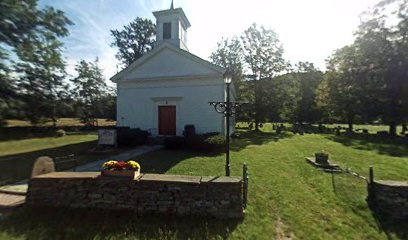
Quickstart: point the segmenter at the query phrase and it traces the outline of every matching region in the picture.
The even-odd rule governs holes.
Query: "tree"
[[[265,118],[267,113],[265,107],[266,107],[265,102],[269,102],[275,96],[271,95],[266,95],[259,83],[259,80],[272,79],[275,75],[284,71],[288,66],[283,57],[283,48],[280,43],[277,34],[273,31],[257,25],[254,23],[245,31],[241,38],[246,66],[249,70],[249,79],[251,80],[254,98],[252,103],[247,106],[254,110],[251,115],[255,122],[255,129],[258,130],[259,123]]]
[[[27,111],[27,115],[32,121],[36,122],[42,117],[51,117],[55,120],[55,114],[47,106],[44,110],[42,105],[52,104],[57,95],[55,87],[60,83],[58,75],[63,72],[63,63],[61,59],[60,50],[61,44],[58,40],[59,37],[63,37],[68,35],[67,25],[73,24],[62,11],[49,7],[42,9],[38,9],[37,4],[37,0],[23,0],[19,1],[9,0],[5,0],[0,2],[0,27],[1,31],[0,38],[0,79],[2,100],[9,103],[17,100],[21,100],[25,101],[25,108]],[[18,83],[19,91],[15,89],[17,79]],[[42,110],[36,110],[37,103]],[[16,54],[11,57],[10,56],[12,51]],[[13,70],[16,74],[10,77]],[[25,94],[30,94],[23,97],[20,97]]]
[[[98,117],[103,110],[104,104],[102,100],[107,94],[107,86],[105,80],[103,76],[102,71],[98,65],[98,58],[93,62],[87,62],[83,60],[79,61],[75,68],[76,69],[78,76],[71,80],[74,86],[73,93],[79,105],[79,113],[83,122],[93,126],[94,119]]]
[[[381,110],[379,113],[385,123],[389,124],[391,135],[396,135],[396,127],[398,123],[404,123],[407,119],[408,95],[408,38],[408,1],[382,1],[375,7],[374,11],[366,14],[367,18],[359,27],[357,34],[356,44],[364,60],[361,65],[361,69],[369,69],[368,77],[372,86],[370,93],[375,95],[377,106]],[[387,20],[391,15],[387,12],[395,12],[394,16],[398,24],[392,24]],[[397,11],[389,11],[389,7]]]
[[[155,25],[151,20],[147,19],[143,19],[138,17],[132,22],[128,24],[130,25],[125,25],[123,30],[111,30],[111,33],[115,40],[111,44],[111,46],[117,47],[118,51],[115,57],[126,67],[148,52],[153,48],[155,33]]]
[[[356,117],[363,112],[364,93],[368,91],[364,86],[364,73],[361,67],[361,56],[355,44],[338,49],[328,61],[326,75],[324,80],[319,87],[319,92],[317,99],[319,106],[325,108],[330,112],[329,115],[339,117],[346,120],[348,125],[349,131],[352,131]]]
[[[32,39],[28,47],[17,48],[16,52],[20,60],[15,66],[15,70],[19,76],[17,82],[23,96],[25,113],[27,118],[34,124],[38,123],[44,118],[51,118],[55,126],[57,121],[56,108],[55,104],[58,100],[61,93],[65,89],[64,85],[65,69],[65,63],[62,58],[60,49],[63,44],[56,39],[50,39],[47,35],[43,38],[37,39]]]
[[[240,41],[238,37],[234,37],[230,39],[222,39],[222,41],[217,44],[217,49],[211,54],[210,58],[213,63],[224,68],[228,70],[232,73],[232,81],[237,89],[239,85],[243,78],[243,53]]]
[[[292,105],[292,112],[291,117],[292,121],[300,123],[306,122],[313,123],[321,119],[322,114],[315,101],[318,87],[323,79],[323,73],[315,68],[313,64],[308,62],[299,62],[296,66],[295,72],[293,73],[295,78],[297,89],[297,99],[296,103]]]

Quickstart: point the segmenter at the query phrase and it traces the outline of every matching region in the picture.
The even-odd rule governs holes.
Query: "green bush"
[[[186,139],[186,144],[188,149],[191,150],[199,152],[215,152],[223,150],[225,145],[225,138],[224,136],[217,133],[207,133],[200,135],[196,135]]]
[[[225,146],[226,139],[224,135],[219,134],[217,135],[206,137],[204,138],[203,143],[204,151],[212,152],[216,152],[224,150]]]
[[[218,152],[224,150],[225,142],[225,137],[217,133],[206,133],[208,134],[195,135],[188,137],[179,137],[177,136],[169,138],[166,138],[164,144],[166,148],[171,150],[178,149],[184,149],[199,152]]]
[[[164,140],[164,144],[166,149],[174,150],[179,149],[184,149],[186,146],[185,142],[185,138],[184,137],[180,137],[176,136],[175,137],[167,138]]]

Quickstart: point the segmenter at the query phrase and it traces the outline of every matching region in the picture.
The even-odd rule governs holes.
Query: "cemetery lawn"
[[[74,155],[60,160],[61,161],[65,161],[71,159],[76,159],[78,164],[95,161],[106,156],[91,154],[88,152],[96,146],[97,136],[96,132],[68,132],[66,136],[62,137],[46,137],[30,138],[15,140],[0,141],[0,169],[2,172],[0,175],[0,186],[9,183],[13,183],[20,180],[26,179],[30,177],[33,164],[36,158],[43,156],[49,156],[53,158]],[[73,162],[67,162],[59,164],[57,160],[57,170],[72,168],[75,163]],[[109,153],[113,155],[118,153],[118,149]]]
[[[232,140],[232,175],[242,176],[242,163],[247,162],[250,171],[249,202],[244,221],[231,220],[225,221],[199,218],[173,218],[148,216],[140,217],[124,212],[116,213],[91,210],[44,209],[38,210],[20,210],[4,220],[0,221],[0,238],[11,239],[131,239],[281,239],[408,239],[408,223],[390,223],[383,219],[376,219],[368,208],[365,199],[367,195],[365,182],[353,176],[345,174],[337,174],[333,175],[319,171],[307,163],[304,158],[322,150],[329,152],[332,160],[344,167],[349,167],[367,177],[369,165],[374,165],[375,179],[401,180],[408,181],[408,147],[406,143],[383,141],[375,139],[336,137],[332,135],[314,134],[299,135],[287,134],[276,135],[270,132],[242,132],[241,137]],[[142,172],[191,175],[223,175],[225,159],[223,154],[213,155],[204,155],[183,151],[160,150],[137,157],[142,166]]]
[[[84,124],[77,118],[59,118],[57,121],[57,127],[68,126],[83,126]],[[9,119],[10,120],[6,120],[6,126],[9,127],[25,127],[32,126],[32,124],[28,121],[21,120]],[[98,126],[114,126],[116,125],[116,121],[106,120],[108,119],[97,119]],[[52,121],[48,121],[38,125],[36,126],[53,126],[53,122]]]

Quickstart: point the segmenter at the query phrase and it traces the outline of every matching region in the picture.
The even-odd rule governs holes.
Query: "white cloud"
[[[221,1],[217,0],[176,0],[174,3],[175,7],[182,7],[192,25],[188,32],[188,45],[191,52],[205,59],[215,50],[216,44],[223,37],[230,37],[234,35],[239,35],[254,22],[261,24],[276,31],[285,48],[285,57],[293,63],[300,61],[309,61],[314,63],[320,68],[324,69],[325,65],[324,61],[334,50],[352,42],[353,34],[359,24],[359,14],[374,4],[377,0],[278,0],[272,1],[256,0],[248,1],[226,0]],[[70,27],[71,36],[64,40],[66,48],[65,55],[68,60],[68,70],[70,74],[74,74],[74,65],[81,59],[91,61],[98,57],[107,80],[116,73],[116,66],[118,62],[115,58],[116,50],[109,46],[112,40],[110,29],[119,29],[138,17],[154,19],[152,12],[169,8],[171,1],[162,1],[158,0],[146,1],[123,0],[119,1],[109,0],[92,1],[70,0],[53,1],[49,0],[43,0],[41,5],[51,5],[66,12],[69,18],[73,20],[76,25]]]

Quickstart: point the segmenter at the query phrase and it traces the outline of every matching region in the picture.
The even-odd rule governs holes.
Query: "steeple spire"
[[[188,51],[187,44],[187,30],[191,25],[184,13],[183,8],[174,8],[174,0],[172,0],[171,3],[170,9],[152,12],[156,19],[156,38],[155,47],[165,42],[187,51]]]

